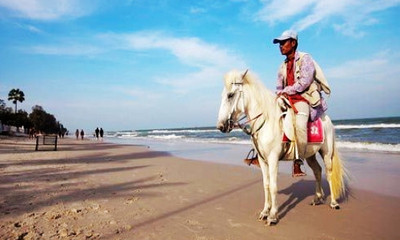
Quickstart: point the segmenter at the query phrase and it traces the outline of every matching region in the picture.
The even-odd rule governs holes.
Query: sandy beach
[[[155,151],[145,146],[114,144],[87,140],[61,139],[57,151],[45,150],[35,152],[34,140],[9,138],[1,138],[0,143],[0,239],[180,239],[184,240],[301,239],[400,239],[400,232],[396,228],[400,221],[400,188],[396,185],[399,181],[400,161],[398,154],[342,152],[344,158],[353,159],[346,164],[353,174],[348,195],[340,200],[341,210],[331,210],[327,201],[324,205],[310,206],[314,191],[314,179],[310,174],[303,178],[293,178],[286,172],[279,173],[279,212],[280,222],[275,226],[270,227],[257,219],[264,203],[261,174],[258,168],[193,160],[176,157],[167,152]],[[328,186],[324,180],[324,191],[328,194]]]

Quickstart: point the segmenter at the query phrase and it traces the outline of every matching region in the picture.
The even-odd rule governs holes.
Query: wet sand
[[[398,155],[388,154],[342,152],[343,157],[352,159],[348,164],[357,177],[350,182],[350,190],[345,198],[340,200],[341,210],[330,210],[328,200],[324,205],[310,206],[314,191],[313,177],[295,178],[284,172],[279,173],[279,212],[280,222],[271,228],[257,218],[264,204],[261,173],[257,168],[178,158],[166,152],[154,151],[146,147],[69,139],[60,139],[58,151],[45,150],[34,152],[34,140],[4,139],[0,141],[0,239],[194,239],[198,240],[219,239],[400,239],[400,232],[396,230],[400,219],[399,189],[394,183],[399,180],[398,171],[400,165]],[[373,184],[386,192],[371,191]],[[329,188],[324,180],[324,191],[329,194]]]

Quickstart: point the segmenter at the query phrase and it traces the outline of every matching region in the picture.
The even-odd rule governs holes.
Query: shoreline
[[[397,224],[400,219],[400,198],[383,195],[353,187],[346,197],[340,201],[342,209],[337,212],[329,208],[329,201],[322,205],[313,207],[309,205],[313,196],[314,182],[310,176],[303,178],[294,178],[284,173],[279,174],[279,190],[278,194],[280,223],[274,227],[268,227],[256,219],[262,207],[263,199],[261,172],[256,168],[179,158],[165,151],[155,151],[143,146],[91,141],[77,141],[73,139],[60,139],[58,151],[35,151],[31,141],[12,141],[0,139],[0,238],[45,239],[192,239],[200,240],[229,239],[262,239],[268,237],[279,239],[398,239],[400,235],[397,230]],[[324,180],[323,185],[325,192],[330,192]]]

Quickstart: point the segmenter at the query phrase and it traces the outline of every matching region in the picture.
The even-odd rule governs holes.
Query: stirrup
[[[297,159],[296,160],[295,158],[294,163],[299,165],[300,166],[304,165],[304,160],[303,160],[300,158]]]
[[[255,149],[251,149],[244,160],[245,163],[249,166],[253,164],[259,166],[258,157],[257,152],[256,154]]]

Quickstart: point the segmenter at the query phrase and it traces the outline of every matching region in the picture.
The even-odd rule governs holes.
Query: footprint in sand
[[[228,222],[230,226],[234,228],[238,227],[242,227],[243,225],[239,223],[234,223],[232,219],[228,219]]]
[[[138,201],[140,198],[136,196],[133,196],[129,198],[125,201],[125,204],[129,205],[127,204],[132,204]]]

